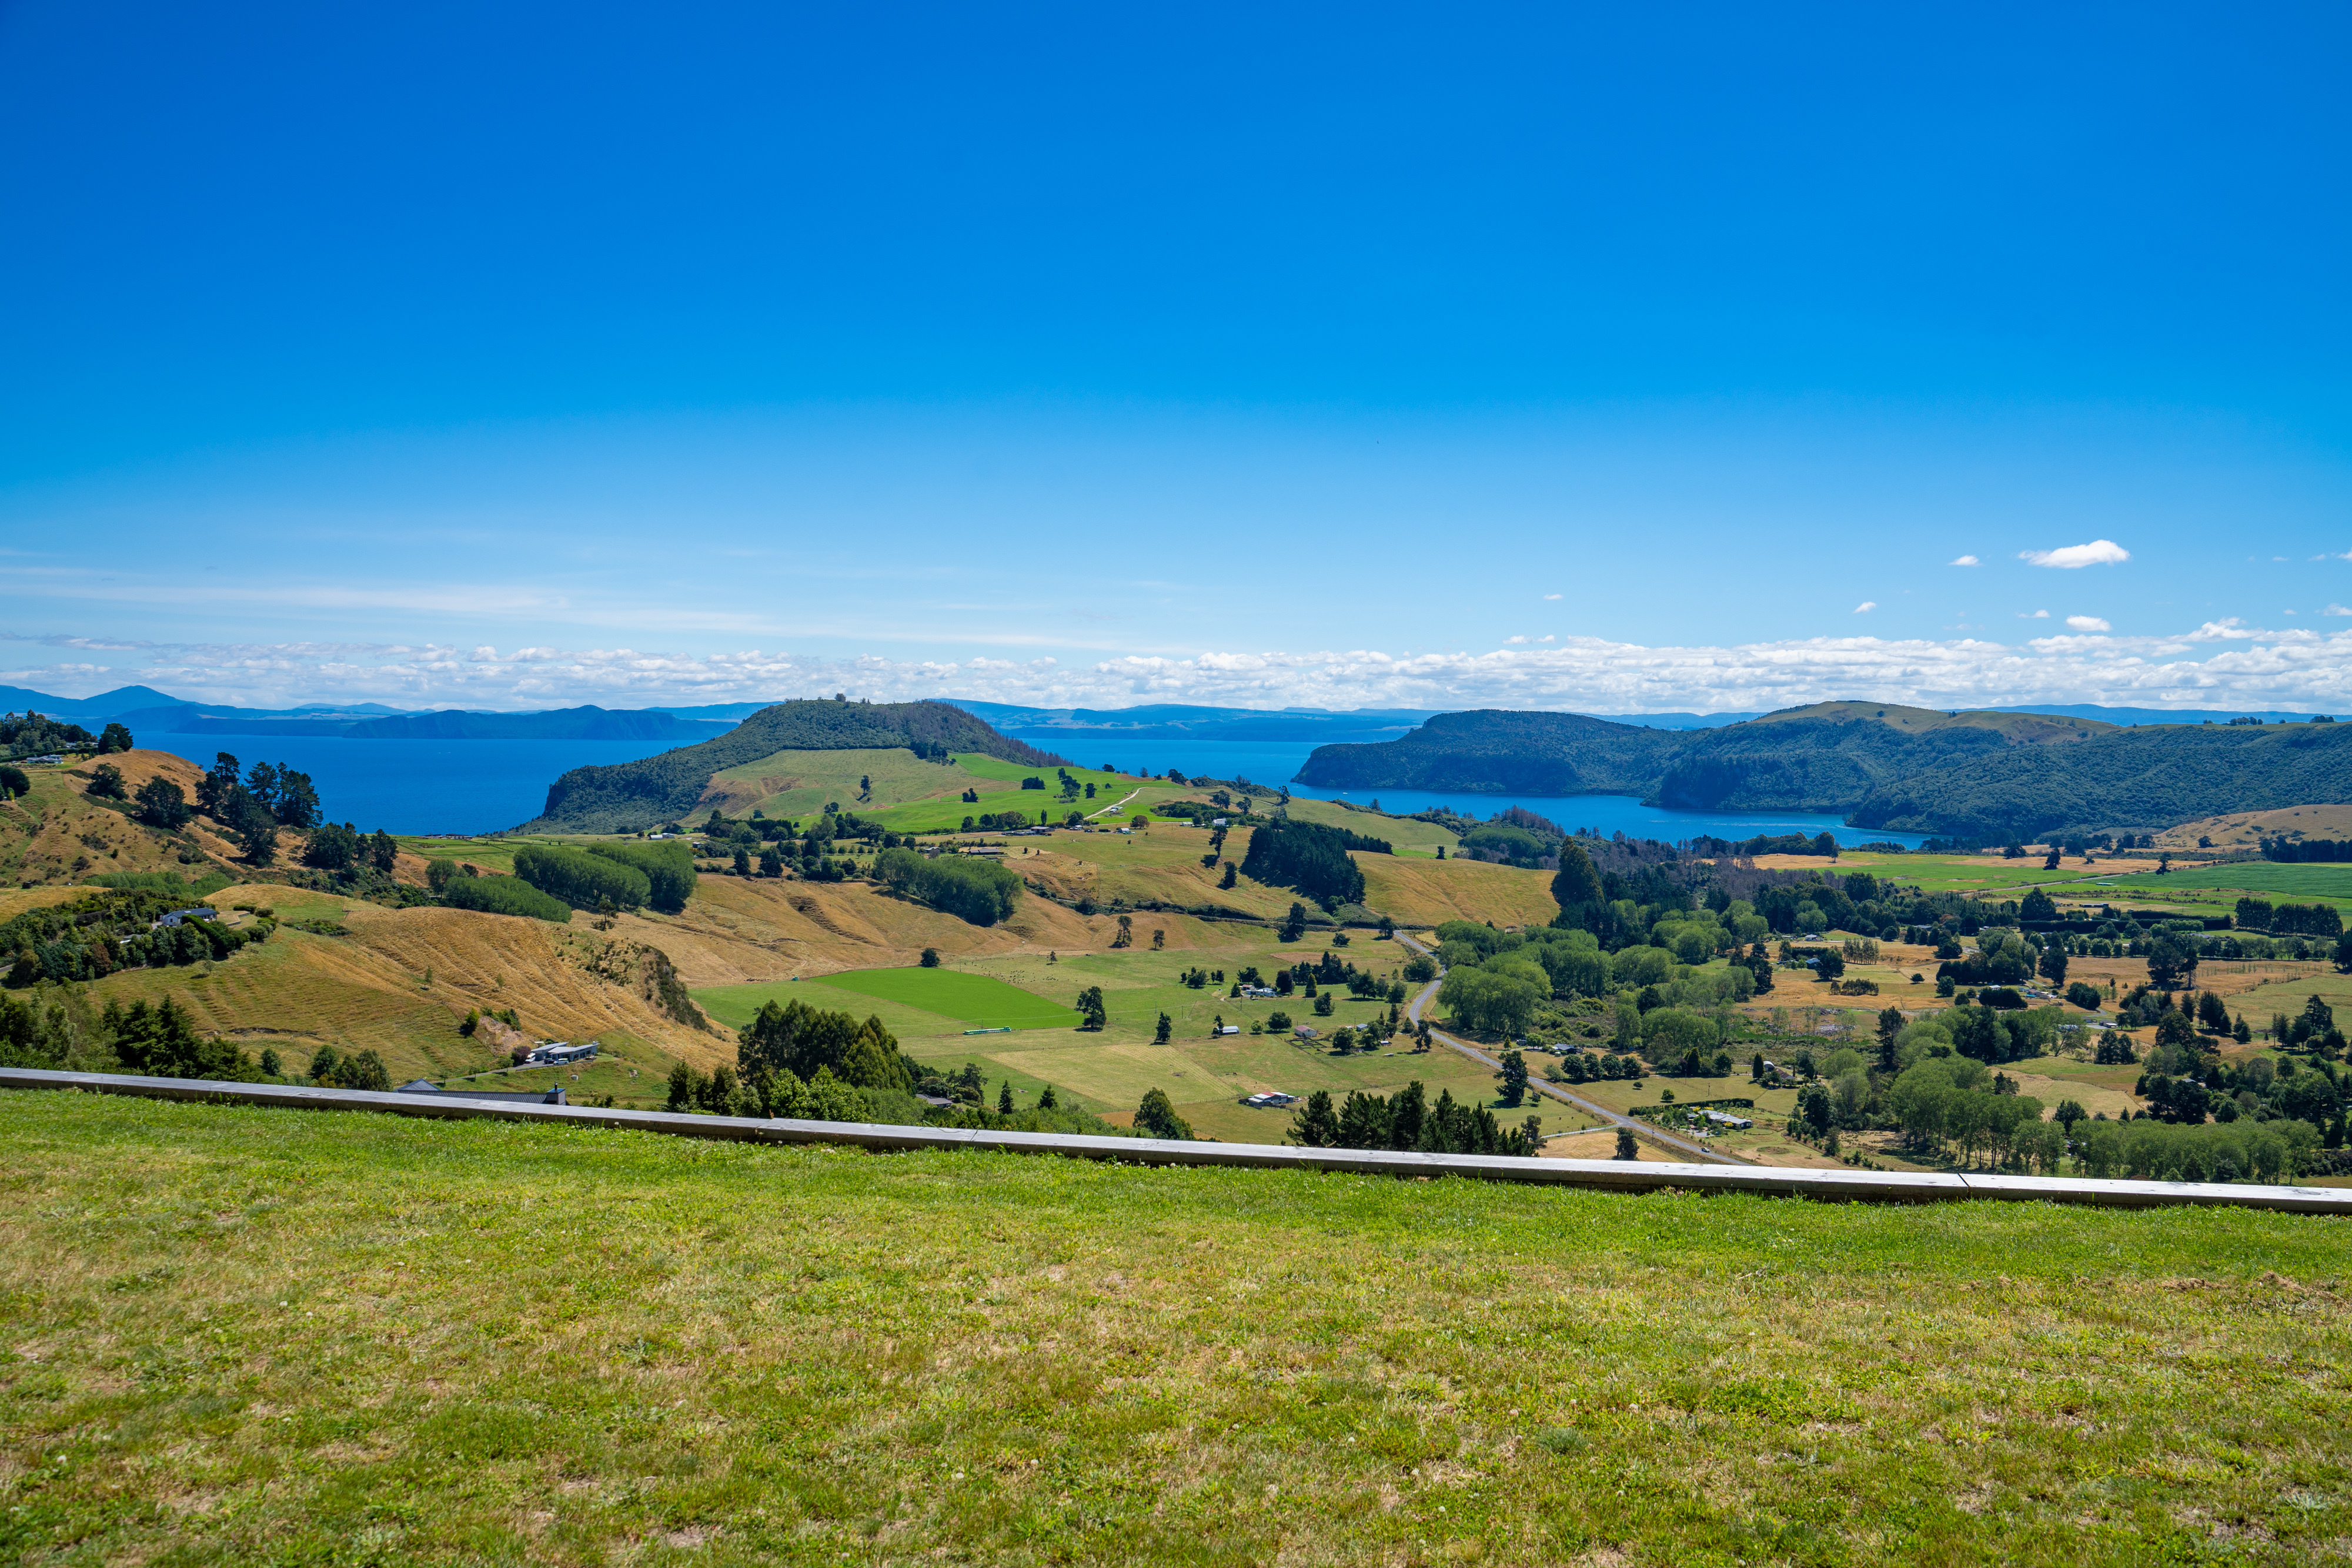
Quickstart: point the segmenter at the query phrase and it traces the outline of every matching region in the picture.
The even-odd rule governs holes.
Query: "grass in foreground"
[[[22,1562],[1994,1562],[2305,1561],[2344,1551],[2352,1494],[2340,1433],[2352,1403],[2340,1222],[2234,1212],[2113,1213],[1989,1205],[1865,1208],[1741,1198],[1619,1197],[1439,1182],[1118,1168],[1054,1160],[753,1149],[634,1134],[14,1093],[0,1097],[10,1161],[0,1181],[0,1547]]]

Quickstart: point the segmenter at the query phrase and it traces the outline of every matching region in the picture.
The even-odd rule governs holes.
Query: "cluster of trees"
[[[236,1082],[258,1082],[264,1075],[233,1041],[196,1033],[191,1016],[169,997],[152,1008],[143,1001],[133,1001],[127,1009],[110,1001],[102,1018],[102,1030],[111,1038],[117,1061],[125,1071],[139,1075]]]
[[[2207,1052],[2201,1040],[2183,1043],[2159,1041],[2150,1049],[2136,1092],[2150,1102],[2150,1113],[2164,1121],[2191,1124],[2211,1120],[2227,1123],[2245,1117],[2259,1121],[2301,1120],[2320,1130],[2330,1148],[2342,1145],[2348,1082],[2341,1068],[2325,1057],[2302,1064],[2294,1058],[2252,1058],[2240,1063],[2228,1063]]]
[[[229,957],[247,945],[268,939],[276,922],[263,917],[244,927],[232,927],[215,918],[190,915],[173,925],[157,925],[162,917],[184,904],[189,893],[140,889],[110,891],[26,912],[0,924],[0,956],[14,955],[2,984],[16,989],[43,981],[64,983],[95,979],[125,968],[173,967]]]
[[[1144,1137],[1189,1142],[1193,1136],[1192,1127],[1177,1112],[1166,1092],[1156,1086],[1146,1092],[1139,1103],[1133,1124],[1135,1134]]]
[[[2293,1018],[2274,1013],[2269,1030],[2270,1038],[2281,1044],[2312,1048],[2329,1055],[2341,1054],[2346,1048],[2345,1034],[2336,1024],[2333,1009],[2316,994],[2307,998],[2300,1014]]]
[[[86,1003],[52,999],[47,1007],[0,996],[0,1065],[59,1070],[124,1071],[140,1075],[256,1082],[269,1075],[231,1041],[199,1033],[191,1014],[169,996],[152,1007],[142,999],[126,1008],[112,1000],[95,1019],[89,1015]]]
[[[120,725],[108,726],[107,734],[110,739],[119,735],[121,745],[105,745],[83,727],[29,711],[0,715],[0,752],[12,758],[92,749],[122,750],[130,749],[130,733]]]
[[[1012,916],[1022,889],[1021,878],[1009,868],[985,858],[946,854],[928,858],[916,852],[901,847],[884,850],[875,862],[875,877],[894,890],[979,926],[990,926]]]
[[[1836,859],[1842,848],[1832,834],[1825,831],[1811,837],[1798,833],[1757,836],[1742,841],[1728,841],[1706,835],[1692,841],[1693,852],[1705,855],[1733,855],[1750,859],[1762,855],[1810,855]]]
[[[1467,854],[1473,859],[1514,866],[1522,869],[1543,869],[1552,864],[1556,847],[1565,836],[1555,827],[1548,836],[1532,825],[1511,820],[1508,812],[1476,827],[1461,837],[1455,852]],[[1547,829],[1552,825],[1518,807],[1511,810],[1530,818]]]
[[[564,846],[527,844],[515,851],[514,864],[516,875],[541,892],[579,910],[606,907],[632,911],[644,907],[651,894],[650,879],[642,872],[619,861]]]
[[[1025,814],[1020,811],[1005,811],[964,817],[961,831],[966,832],[1013,831],[1032,825]],[[1047,818],[1042,810],[1037,821],[1042,824]]]
[[[389,875],[395,866],[398,851],[397,841],[383,829],[363,836],[349,821],[340,826],[323,821],[310,830],[301,858],[303,865],[333,873],[346,873],[367,868],[382,875]]]
[[[1336,1108],[1328,1091],[1315,1090],[1296,1112],[1286,1141],[1303,1147],[1413,1150],[1428,1152],[1531,1156],[1540,1137],[1539,1118],[1529,1117],[1520,1128],[1505,1128],[1487,1107],[1454,1101],[1449,1091],[1443,1091],[1433,1105],[1429,1103],[1423,1084],[1416,1080],[1390,1098],[1351,1091]]]
[[[2092,1177],[2221,1182],[2245,1180],[2273,1184],[2296,1174],[2319,1143],[2314,1129],[2302,1120],[2260,1122],[2242,1120],[2226,1124],[2167,1124],[2143,1117],[2126,1122],[2101,1120],[2074,1124],[2074,1152],[2079,1170]]]
[[[1731,938],[1750,946],[1767,936],[1847,929],[1891,939],[1901,936],[1906,914],[1938,919],[1946,911],[1864,871],[1839,876],[1711,866],[1669,846],[1637,841],[1605,841],[1580,834],[1562,843],[1551,892],[1562,909],[1554,925],[1592,931],[1605,951],[1648,941],[1656,921],[1668,917],[1710,921],[1726,933],[1717,946],[1727,946]]]
[[[446,905],[478,912],[530,917],[558,924],[569,924],[572,907],[520,878],[503,875],[478,875],[446,860],[436,860],[428,865],[428,875],[440,877],[436,891]]]
[[[2038,973],[2054,988],[2064,984],[2069,962],[2063,943],[2041,941],[2029,933],[1994,930],[1982,934],[1976,954],[1945,960],[1936,971],[1939,995],[1950,995],[1955,986],[2015,986],[2031,982]],[[2194,955],[2188,955],[2185,959],[2193,969]]]
[[[1895,1128],[1911,1151],[2031,1171],[2055,1172],[2070,1155],[2086,1175],[2187,1176],[2186,1179],[2276,1179],[2315,1148],[2341,1146],[2352,1082],[2330,1062],[2225,1065],[2185,1026],[2153,1047],[2137,1090],[2152,1105],[2149,1113],[2112,1122],[2064,1099],[2046,1120],[2041,1102],[2025,1094],[1996,1064],[2050,1050],[2056,1027],[2053,1009],[2009,1017],[1965,1007],[1907,1023],[1898,1009],[1881,1012],[1874,1052],[1840,1047],[1818,1069],[1809,1055],[1793,1130],[1820,1138],[1834,1153],[1838,1133],[1866,1127]],[[2210,1121],[2245,1128],[2228,1136],[2179,1137]]]
[[[309,1076],[318,1084],[353,1090],[389,1092],[393,1088],[388,1069],[378,1052],[369,1048],[346,1055],[340,1053],[332,1044],[322,1045],[309,1064]],[[265,1051],[261,1064],[265,1073],[276,1077],[279,1067],[273,1051]]]
[[[1281,819],[1255,830],[1240,872],[1265,884],[1291,887],[1329,909],[1361,901],[1366,884],[1361,872],[1349,857],[1349,850],[1392,853],[1390,843],[1325,825]]]
[[[1559,1080],[1570,1083],[1609,1081],[1639,1081],[1646,1076],[1643,1063],[1633,1055],[1580,1051],[1567,1055],[1556,1065],[1554,1071]]]
[[[2266,860],[2285,863],[2327,863],[2352,861],[2352,840],[2297,840],[2263,838],[2260,841],[2261,852]]]
[[[1654,925],[1655,945],[1631,946],[1605,953],[1594,933],[1579,927],[1506,933],[1472,922],[1447,922],[1435,928],[1439,952],[1448,967],[1438,1000],[1465,1029],[1512,1036],[1526,1031],[1541,1008],[1554,998],[1598,998],[1626,991],[1618,1034],[1622,1045],[1655,1033],[1673,1037],[1675,1055],[1697,1041],[1682,1038],[1680,1013],[1717,1009],[1756,995],[1759,968],[1744,963],[1701,974],[1695,967],[1715,955],[1718,940],[1735,951],[1738,944],[1719,927],[1687,918],[1667,918]],[[1769,985],[1769,959],[1756,960]],[[1709,1048],[1720,1038],[1720,1028],[1710,1025]],[[1672,1010],[1652,1022],[1647,1016],[1659,1008]]]
[[[815,1009],[796,998],[788,1004],[767,1003],[739,1036],[738,1064],[744,1081],[754,1083],[763,1075],[789,1073],[803,1081],[813,1080],[822,1069],[845,1083],[860,1088],[910,1091],[915,1079],[896,1039],[876,1016],[860,1021],[853,1014]]]
[[[2274,907],[2267,901],[2242,897],[2236,903],[2234,923],[2238,928],[2283,935],[2306,935],[2334,937],[2345,934],[2341,915],[2333,905],[2282,904]]]
[[[142,999],[126,1008],[113,1001],[94,1016],[83,996],[52,994],[47,1003],[0,996],[0,1065],[55,1070],[98,1071],[226,1082],[263,1082],[280,1069],[274,1052],[265,1051],[257,1064],[231,1041],[199,1032],[192,1013],[169,996],[152,1007]]]
[[[275,860],[278,829],[308,831],[324,820],[318,795],[310,776],[288,766],[258,762],[241,777],[238,758],[224,750],[198,784],[196,808],[236,838],[249,863],[266,866]],[[171,795],[156,790],[155,802],[159,814],[168,814],[178,789],[165,782]],[[142,787],[139,800],[143,810],[148,806],[148,787]]]
[[[1884,1108],[1914,1150],[1932,1152],[1955,1144],[1964,1163],[1973,1163],[1981,1154],[1997,1166],[2020,1166],[2045,1173],[2057,1170],[2068,1149],[2062,1124],[2044,1121],[2040,1100],[2015,1092],[2013,1082],[1990,1071],[1980,1061],[1960,1055],[1936,1055],[1913,1062],[1885,1086]],[[1801,1097],[1801,1110],[1830,1113],[1817,1130],[1826,1134],[1841,1116],[1852,1116],[1850,1074],[1840,1077],[1838,1099],[1846,1103],[1831,1104],[1831,1094],[1815,1088]]]
[[[675,1113],[697,1113],[718,1115],[844,1122],[873,1120],[870,1097],[861,1088],[845,1082],[822,1065],[809,1080],[786,1071],[741,1073],[723,1063],[708,1075],[682,1061],[674,1065],[667,1084],[667,1108]]]

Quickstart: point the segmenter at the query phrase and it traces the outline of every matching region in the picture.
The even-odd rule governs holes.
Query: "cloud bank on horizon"
[[[2251,628],[2231,618],[2162,637],[2111,636],[2095,617],[2072,616],[2073,633],[2033,638],[2018,646],[1987,641],[1824,637],[1723,646],[1654,646],[1570,636],[1556,647],[1513,645],[1485,653],[1223,652],[1065,662],[1055,657],[946,660],[807,657],[760,650],[698,655],[640,650],[341,643],[152,644],[89,638],[10,639],[48,645],[68,657],[0,671],[0,682],[75,697],[142,683],[195,701],[253,706],[373,700],[398,706],[518,710],[593,703],[607,706],[691,706],[833,695],[895,701],[950,697],[1052,707],[1179,703],[1269,708],[1496,707],[1617,713],[1773,709],[1838,698],[1942,707],[2084,702],[2144,706],[2236,706],[2334,711],[2352,686],[2352,632]]]

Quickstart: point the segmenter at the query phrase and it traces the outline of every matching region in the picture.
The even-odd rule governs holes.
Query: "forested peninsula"
[[[1318,788],[1554,795],[1626,794],[1676,810],[1830,811],[1856,825],[1990,841],[2156,830],[2227,810],[2256,810],[2343,798],[2352,768],[2352,727],[2332,724],[2119,726],[2056,716],[1979,712],[1945,713],[1885,705],[1835,703],[1792,709],[1711,730],[1666,731],[1567,714],[1489,710],[1438,716],[1397,741],[1318,747],[1297,778]]]

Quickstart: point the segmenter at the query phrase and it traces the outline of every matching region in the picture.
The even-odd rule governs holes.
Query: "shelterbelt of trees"
[[[1541,794],[1628,793],[1682,810],[1831,810],[1856,826],[1920,831],[1983,844],[2147,831],[2230,811],[2271,810],[2338,797],[2352,758],[2352,727],[2328,722],[2289,726],[2145,726],[2129,727],[2053,716],[1937,712],[1882,705],[1819,704],[1707,731],[1663,731],[1572,715],[1498,711],[1439,715],[1396,741],[1318,747],[1299,774],[1300,781],[1331,788]]]

